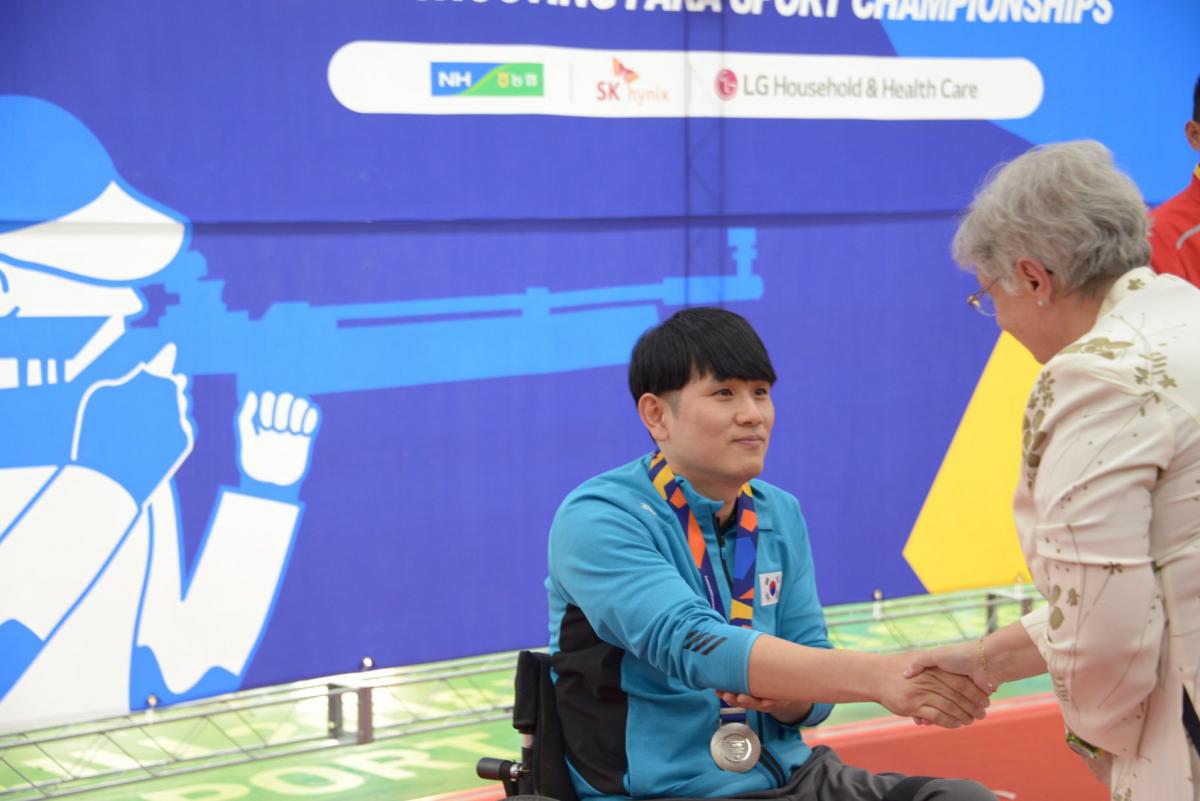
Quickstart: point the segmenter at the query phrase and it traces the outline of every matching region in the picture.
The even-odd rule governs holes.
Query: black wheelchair
[[[513,727],[523,736],[520,761],[486,758],[478,760],[476,772],[480,778],[502,782],[507,799],[514,801],[578,801],[566,765],[566,749],[551,674],[551,656],[545,653],[522,651],[518,656],[514,687]],[[885,795],[884,801],[912,801],[922,787],[933,778],[924,776],[908,776]]]
[[[564,740],[557,710],[554,685],[551,676],[551,656],[544,653],[521,651],[518,656],[514,687],[513,727],[523,736],[520,761],[484,758],[477,763],[476,771],[479,778],[501,781],[507,797],[514,799],[538,798],[557,801],[578,801],[567,770]]]

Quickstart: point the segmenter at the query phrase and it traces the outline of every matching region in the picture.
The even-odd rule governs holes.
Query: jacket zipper
[[[764,730],[763,712],[756,715],[757,728],[762,750],[761,751],[760,762],[771,775],[775,782],[775,787],[783,787],[786,783],[786,778],[780,764],[766,748],[766,740]]]
[[[722,566],[727,583],[732,595],[732,579],[723,551],[725,544],[725,539],[723,535],[719,524],[714,517],[714,524],[718,546],[718,550],[719,560]]]

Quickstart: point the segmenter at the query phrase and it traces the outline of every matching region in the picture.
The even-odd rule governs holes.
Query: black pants
[[[762,801],[996,801],[996,796],[980,783],[969,780],[947,779],[922,779],[897,773],[874,774],[864,769],[844,764],[834,751],[825,746],[817,746],[806,763],[795,771],[787,785],[777,789],[740,794],[730,798],[737,799],[758,799]],[[716,801],[713,799],[672,799],[669,801]]]

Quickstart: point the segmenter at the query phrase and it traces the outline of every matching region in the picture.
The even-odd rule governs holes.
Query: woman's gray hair
[[[1021,258],[1034,258],[1058,276],[1064,290],[1097,291],[1103,282],[1149,262],[1147,211],[1136,184],[1116,167],[1111,152],[1097,141],[1083,140],[1035,147],[1011,162],[996,166],[976,195],[952,242],[952,256],[964,269],[973,266],[982,277],[998,280],[1009,292],[1016,289],[1015,263]]]

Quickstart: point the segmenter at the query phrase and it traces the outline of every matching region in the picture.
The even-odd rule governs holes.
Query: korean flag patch
[[[781,571],[774,571],[776,572],[758,573],[759,585],[759,602],[762,607],[778,604],[782,580],[782,575]]]

